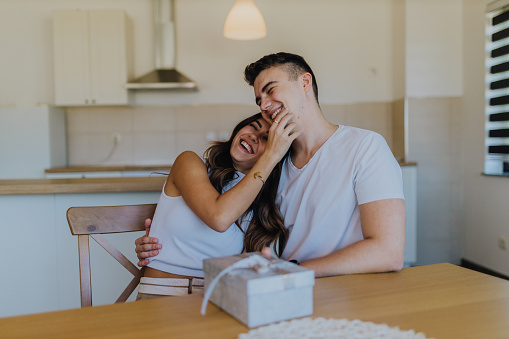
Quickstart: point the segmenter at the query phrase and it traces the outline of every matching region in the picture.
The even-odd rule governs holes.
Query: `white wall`
[[[253,103],[251,89],[244,83],[242,73],[245,65],[268,53],[284,50],[302,54],[313,67],[319,82],[321,103],[382,102],[402,98],[402,83],[406,81],[406,95],[418,97],[462,95],[461,71],[461,0],[319,0],[312,2],[304,0],[257,0],[257,4],[265,18],[268,34],[266,38],[255,41],[234,41],[222,37],[222,30],[225,18],[234,0],[175,0],[176,8],[177,68],[198,82],[200,90],[195,93],[163,91],[135,91],[134,103],[142,105],[166,104]],[[132,19],[134,28],[135,75],[140,76],[154,68],[153,58],[152,5],[150,0],[2,0],[0,4],[0,45],[2,49],[0,67],[0,106],[30,106],[53,103],[53,79],[51,13],[55,9],[123,8]],[[406,64],[406,80],[401,79],[401,63]]]
[[[242,72],[245,66],[265,54],[280,51],[289,51],[303,55],[312,66],[319,82],[321,103],[338,103],[384,101],[392,99],[391,44],[391,0],[382,0],[300,1],[280,1],[260,0],[256,1],[266,21],[268,34],[265,39],[249,42],[242,42],[225,39],[221,34],[226,15],[234,1],[223,1],[191,0],[178,2],[177,12],[179,43],[178,48],[179,52],[178,63],[182,69],[198,80],[200,87],[204,88],[199,100],[207,102],[221,100],[228,93],[227,100],[238,102],[253,102],[251,91],[243,81]],[[218,86],[222,79],[226,82]],[[203,26],[209,27],[204,31]]]
[[[464,83],[463,110],[465,123],[463,130],[463,165],[461,169],[464,185],[464,225],[465,243],[464,258],[509,276],[509,251],[500,250],[497,246],[497,240],[500,235],[509,239],[509,209],[507,208],[509,199],[509,179],[505,177],[483,176],[484,146],[485,131],[484,126],[484,45],[485,39],[484,32],[486,0],[465,0],[464,49]]]
[[[40,107],[15,109],[15,107],[8,107],[0,108],[0,178],[19,179],[37,177],[44,177],[44,168],[65,166],[67,162],[66,155],[66,137],[65,114],[64,109],[45,106]]]
[[[392,0],[344,0],[332,1],[320,0],[311,2],[304,0],[256,0],[267,22],[268,36],[264,39],[250,42],[228,40],[221,35],[225,18],[234,0],[176,0],[177,42],[177,67],[198,82],[201,91],[194,93],[180,93],[164,91],[148,92],[136,92],[134,99],[136,104],[168,104],[253,103],[251,90],[243,81],[242,72],[246,64],[265,54],[282,50],[299,53],[305,56],[313,67],[319,81],[321,103],[344,103],[389,101],[393,100],[392,77]],[[33,106],[40,103],[49,104],[53,103],[53,82],[51,16],[52,10],[75,8],[123,8],[133,21],[135,50],[135,74],[139,77],[153,68],[152,9],[150,0],[2,0],[0,4],[0,44],[2,51],[0,55],[0,106]]]
[[[462,0],[407,0],[406,7],[406,76],[407,96],[416,98],[437,97],[453,97],[462,95]]]
[[[392,26],[392,65],[393,87],[393,99],[399,100],[405,98],[406,94],[406,0],[394,0],[393,3]]]

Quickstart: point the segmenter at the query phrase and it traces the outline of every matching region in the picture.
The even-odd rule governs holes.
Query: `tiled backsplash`
[[[235,125],[244,118],[257,112],[257,107],[250,105],[215,105],[177,106],[93,107],[67,108],[68,165],[163,165],[172,163],[178,154],[186,150],[193,150],[201,156],[211,141],[228,138]],[[393,143],[393,103],[362,103],[364,104],[322,105],[322,110],[327,119],[333,123],[353,126],[373,130],[383,135],[392,149],[397,150],[401,149]],[[118,146],[114,145],[114,135],[119,135]],[[394,153],[399,157],[403,155]]]

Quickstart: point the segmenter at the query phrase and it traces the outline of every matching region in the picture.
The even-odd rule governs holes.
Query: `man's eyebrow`
[[[257,120],[253,121],[256,122],[259,128],[263,127],[262,126],[261,123]]]
[[[268,82],[261,90],[261,94],[262,93],[266,92],[267,88],[271,85],[277,82],[278,81],[272,81]],[[259,107],[259,103],[261,99],[259,98],[261,97],[256,97],[255,100],[256,103]]]
[[[267,88],[271,85],[277,82],[275,81],[271,81],[269,82],[263,87],[261,91],[262,93],[266,92]]]

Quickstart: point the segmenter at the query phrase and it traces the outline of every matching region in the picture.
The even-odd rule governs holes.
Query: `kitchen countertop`
[[[166,179],[165,175],[158,175],[149,177],[126,177],[104,178],[84,178],[62,179],[10,179],[0,180],[0,195],[42,194],[85,193],[131,192],[154,191],[161,191]]]
[[[150,166],[77,166],[59,167],[46,169],[44,173],[63,173],[86,172],[96,172],[119,171],[162,171],[167,172],[171,169],[171,165],[152,165]]]
[[[151,191],[161,191],[167,175],[156,174],[152,176],[132,177],[85,178],[66,178],[44,179],[6,179],[0,180],[0,195],[42,194],[84,193],[132,192]],[[99,172],[118,171],[144,171],[167,172],[171,169],[170,165],[162,166],[75,166],[46,169],[45,173]],[[416,166],[416,162],[399,162],[400,166]]]
[[[171,165],[157,165],[135,166],[77,166],[59,167],[46,169],[44,173],[64,173],[87,172],[92,172],[127,171],[156,171],[169,172],[171,168]],[[402,166],[416,166],[416,162],[401,162],[400,160],[399,165]]]

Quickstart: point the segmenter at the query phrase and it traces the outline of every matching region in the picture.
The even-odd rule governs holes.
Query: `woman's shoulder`
[[[191,151],[185,151],[180,154],[179,154],[174,163],[174,165],[178,164],[179,163],[185,163],[189,161],[197,161],[203,163],[203,158],[197,155],[195,152]]]
[[[172,166],[172,169],[178,170],[183,169],[187,169],[199,167],[200,168],[205,168],[205,164],[202,157],[198,156],[195,152],[191,151],[186,151],[179,154],[179,155],[175,160]]]

